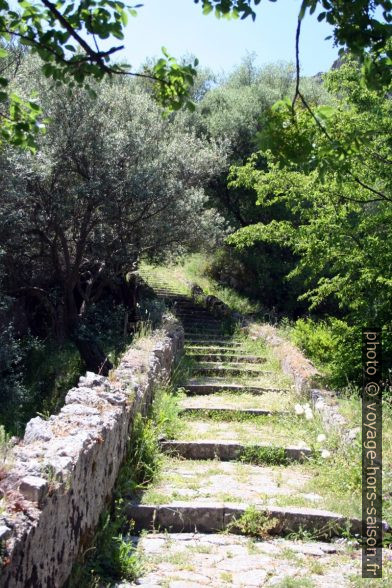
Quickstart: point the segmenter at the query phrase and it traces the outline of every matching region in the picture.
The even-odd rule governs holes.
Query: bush
[[[74,344],[67,342],[61,345],[51,341],[43,342],[37,339],[31,339],[26,352],[24,363],[24,383],[26,392],[22,409],[22,419],[23,425],[38,412],[47,415],[57,412],[63,406],[65,396],[70,388],[76,385],[78,380],[84,369],[79,353]]]
[[[329,384],[333,386],[344,386],[350,383],[361,384],[361,359],[362,355],[361,344],[361,328],[357,326],[351,326],[342,320],[330,317],[325,320],[316,321],[310,318],[297,320],[290,334],[292,341],[301,348],[304,352],[325,375]]]
[[[23,382],[23,366],[24,352],[23,347],[20,341],[15,335],[11,322],[5,326],[0,334],[0,425],[3,425],[7,431],[16,434],[20,434],[22,427],[22,407],[26,396],[26,392]]]

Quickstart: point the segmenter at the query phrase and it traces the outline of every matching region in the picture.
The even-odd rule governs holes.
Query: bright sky
[[[170,54],[178,58],[186,54],[193,54],[198,57],[201,65],[210,67],[218,73],[222,70],[229,71],[249,52],[255,52],[258,57],[258,63],[262,64],[280,61],[295,61],[295,32],[300,0],[279,0],[275,2],[263,0],[256,9],[257,15],[255,23],[251,19],[232,21],[218,19],[212,14],[204,17],[200,4],[194,4],[193,0],[144,0],[144,6],[138,9],[138,17],[131,18],[126,30],[126,49],[117,55],[136,68],[148,57],[161,56],[161,46],[166,46]],[[301,42],[301,66],[303,75],[313,75],[319,72],[328,70],[337,56],[337,50],[332,45],[332,40],[323,40],[331,33],[331,29],[326,23],[319,23],[314,15],[307,15],[302,25]]]

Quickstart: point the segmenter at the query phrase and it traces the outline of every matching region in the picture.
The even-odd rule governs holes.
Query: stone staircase
[[[353,534],[359,532],[360,521],[329,511],[322,492],[309,492],[308,486],[313,474],[307,463],[316,450],[308,445],[307,430],[293,424],[294,405],[299,400],[292,384],[281,372],[270,351],[261,344],[233,335],[233,325],[215,317],[185,294],[176,292],[169,284],[155,276],[145,276],[159,297],[165,299],[182,321],[185,329],[185,361],[188,375],[181,385],[181,433],[177,439],[161,439],[164,462],[158,481],[147,490],[140,501],[131,501],[127,507],[127,515],[134,523],[134,532],[142,534],[132,538],[145,564],[143,575],[131,585],[156,586],[175,588],[208,586],[287,586],[351,586],[349,576],[359,574],[359,553],[351,548],[349,542],[340,539],[343,530],[350,527]]]

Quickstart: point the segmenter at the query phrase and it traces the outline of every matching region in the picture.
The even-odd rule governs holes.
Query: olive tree
[[[100,351],[83,330],[82,319],[87,307],[110,289],[117,288],[123,292],[123,302],[130,304],[127,275],[136,268],[140,255],[147,254],[151,257],[162,257],[175,246],[190,247],[206,241],[213,242],[223,233],[223,218],[207,208],[204,187],[225,163],[225,145],[207,141],[184,129],[175,116],[163,118],[159,107],[139,85],[126,80],[101,84],[96,100],[80,87],[67,96],[61,89],[52,89],[43,77],[38,82],[42,110],[49,119],[46,134],[40,138],[36,155],[9,149],[2,155],[2,191],[4,195],[0,208],[0,217],[3,221],[5,283],[10,294],[28,293],[36,298],[45,312],[49,330],[59,337],[72,336],[90,369],[107,371],[108,364]],[[20,92],[28,92],[32,76],[37,74],[37,64],[29,59],[20,74]]]

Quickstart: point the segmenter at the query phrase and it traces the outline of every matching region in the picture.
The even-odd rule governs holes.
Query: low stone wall
[[[244,319],[240,313],[234,311],[225,303],[217,297],[213,295],[207,295],[197,284],[187,283],[191,293],[191,297],[196,301],[200,303],[209,311],[217,317],[222,318],[231,318],[239,321],[243,321]]]
[[[269,346],[273,348],[275,354],[279,360],[281,365],[282,371],[293,378],[295,387],[298,392],[309,393],[311,388],[314,387],[316,378],[320,375],[310,361],[292,344],[280,336],[272,325],[266,324],[260,325],[255,323],[251,323],[247,326],[250,335],[263,338]]]
[[[320,374],[313,365],[301,352],[297,347],[279,335],[274,326],[266,324],[262,325],[254,323],[248,323],[247,328],[251,336],[262,337],[274,350],[275,354],[279,360],[281,365],[282,371],[293,378],[295,387],[297,392],[305,394],[311,402],[314,408],[320,415],[325,427],[329,430],[332,429],[338,429],[344,443],[351,443],[356,439],[360,429],[357,427],[351,429],[347,428],[347,421],[339,411],[336,393],[329,390],[317,388],[317,378]]]
[[[58,414],[46,420],[36,417],[28,423],[23,441],[15,446],[10,470],[0,484],[0,491],[5,499],[7,510],[0,515],[0,533],[3,566],[1,571],[0,586],[8,588],[55,588],[63,586],[69,575],[73,564],[79,552],[88,545],[101,513],[110,498],[121,465],[124,460],[134,417],[139,412],[144,413],[151,401],[155,383],[169,377],[173,363],[183,348],[184,334],[182,326],[173,319],[167,319],[160,330],[147,339],[140,340],[125,353],[118,367],[108,378],[88,372],[67,395],[65,405]]]

